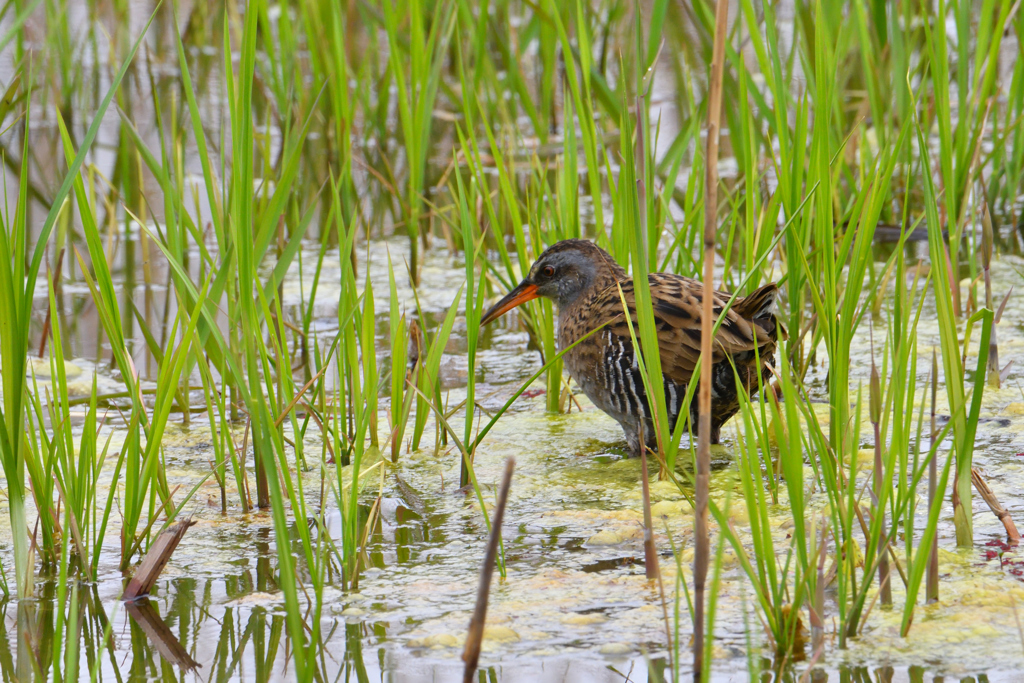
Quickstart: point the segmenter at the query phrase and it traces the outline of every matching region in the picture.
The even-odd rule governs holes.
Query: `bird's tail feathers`
[[[777,312],[777,303],[779,295],[779,290],[775,283],[769,283],[759,288],[752,294],[736,302],[733,307],[736,312],[745,319],[754,321],[768,319],[774,316]]]

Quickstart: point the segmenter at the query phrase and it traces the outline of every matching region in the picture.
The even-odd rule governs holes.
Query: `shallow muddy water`
[[[683,679],[689,675],[690,622],[678,578],[691,582],[693,514],[684,494],[651,464],[652,500],[662,582],[645,579],[640,461],[627,458],[620,427],[585,399],[563,416],[546,413],[543,379],[519,399],[476,450],[475,468],[489,513],[506,458],[515,457],[516,468],[503,527],[505,577],[495,577],[480,666],[483,681],[656,681],[669,676],[669,663],[678,655]],[[277,559],[283,553],[302,556],[294,518],[290,548],[278,547],[270,512],[243,512],[231,477],[226,487],[227,513],[221,511],[221,491],[210,473],[215,456],[202,392],[194,391],[189,424],[176,412],[163,439],[167,478],[177,500],[199,486],[184,512],[194,521],[148,599],[129,606],[118,601],[128,580],[120,570],[120,517],[115,510],[102,547],[97,582],[77,584],[79,672],[96,671],[100,680],[268,681],[294,679]],[[367,541],[358,587],[344,591],[337,571],[329,575],[315,664],[320,681],[456,681],[488,534],[476,496],[459,489],[459,451],[435,447],[431,418],[422,449],[404,453],[396,466],[372,450],[362,462],[360,510],[365,517],[378,497],[381,515]],[[980,499],[974,499],[975,548],[956,551],[951,509],[945,507],[939,525],[941,597],[937,605],[919,606],[908,638],[899,637],[901,612],[874,606],[862,632],[843,651],[835,647],[835,599],[826,592],[827,646],[823,659],[773,662],[754,605],[753,590],[730,547],[723,550],[713,633],[713,681],[739,681],[785,663],[779,681],[1017,681],[1024,670],[1024,550],[1006,547],[1003,527]],[[997,297],[1015,286],[998,327],[1000,364],[1011,364],[1002,388],[985,390],[974,463],[1013,518],[1024,526],[1024,265],[1013,226],[1005,222],[991,276]],[[441,387],[451,407],[465,399],[468,373],[475,371],[477,403],[494,412],[542,365],[541,355],[512,315],[484,330],[475,370],[468,367],[465,318],[459,314],[440,364]],[[57,631],[57,577],[49,569],[36,578],[36,598],[0,602],[0,675],[5,681],[58,678],[52,657]],[[71,399],[122,391],[87,283],[71,263],[59,288]],[[153,329],[165,333],[177,309],[164,260],[143,255],[140,229],[118,212],[120,241],[111,262],[124,310],[133,300]],[[369,273],[376,302],[376,344],[381,368],[389,362],[389,255],[398,272],[410,256],[408,238],[391,237],[395,215],[364,196],[372,239],[357,238],[358,283]],[[436,234],[422,257],[422,282],[417,293],[426,327],[438,324],[465,278],[465,263]],[[132,112],[147,143],[161,145],[147,98],[172,87],[178,75],[165,17],[154,24],[152,51],[139,55],[156,80],[137,79]],[[738,421],[732,421],[712,454],[712,495],[741,533],[749,527],[735,470]],[[52,115],[41,115],[29,128],[38,196],[30,213],[30,229],[38,229],[61,153]],[[323,346],[335,339],[344,268],[336,246],[326,250],[309,330]],[[217,71],[222,68],[216,34],[189,38],[209,131],[223,124],[226,111]],[[341,538],[341,516],[331,496],[321,496],[323,442],[309,429],[303,483],[308,510],[324,514],[333,542]],[[319,238],[306,239],[280,290],[285,313],[299,319],[316,272]],[[872,354],[884,343],[887,309],[860,326],[851,355],[851,403],[868,384]],[[934,304],[929,293],[918,329],[917,408],[925,397],[933,346],[939,344]],[[104,500],[126,429],[116,402],[105,402],[100,440],[111,439],[99,486]],[[121,120],[108,111],[91,161],[102,175],[114,175]],[[667,139],[681,126],[671,77],[658,78],[652,108]],[[156,362],[128,312],[129,346],[147,391],[155,389]],[[83,74],[100,92],[108,82],[106,44],[77,51]],[[828,420],[825,354],[822,348],[805,379],[820,420]],[[6,496],[0,498],[0,564],[14,567]],[[777,547],[784,547],[792,522],[784,494],[771,511]],[[182,145],[183,177],[198,193],[204,181],[194,146]],[[143,194],[157,226],[163,219],[163,197],[150,177]],[[32,339],[41,333],[46,310],[46,279],[38,279]],[[66,2],[72,26],[110,20]],[[416,298],[404,272],[397,280],[399,299],[412,317]],[[29,367],[42,392],[49,386],[50,363],[36,360]],[[870,467],[872,437],[865,419],[860,443],[864,469]],[[453,127],[441,125],[437,158],[451,152]],[[133,36],[151,3],[130,1]],[[926,242],[907,245],[908,263],[927,260]],[[209,219],[209,204],[184,207],[200,226]],[[85,88],[71,99],[86,112],[96,104]],[[892,244],[878,244],[874,268],[878,276]],[[45,41],[46,19],[33,17],[34,40]],[[379,419],[383,443],[390,405],[383,396]],[[825,494],[809,494],[810,509],[824,510]],[[79,435],[86,408],[80,404],[71,410]],[[735,159],[722,159],[723,178],[736,175]],[[280,131],[267,123],[269,146],[280,144]],[[70,127],[80,138],[88,122],[77,116]],[[925,510],[918,499],[914,528],[923,527]],[[245,454],[248,478],[254,479],[252,448]],[[310,578],[299,561],[298,580],[307,587]],[[779,18],[790,22],[789,3],[781,3]],[[234,441],[241,445],[246,425],[238,423]],[[4,178],[9,192],[17,191],[13,173]],[[897,580],[894,589],[900,606],[904,586]],[[430,160],[438,176],[447,163]],[[370,184],[360,169],[358,186]],[[721,540],[713,524],[713,549]],[[12,148],[13,133],[0,136]],[[973,369],[976,347],[965,364]]]
[[[639,461],[626,458],[618,425],[580,397],[582,410],[556,416],[545,413],[542,395],[521,398],[485,439],[476,456],[476,471],[490,505],[505,457],[515,457],[517,465],[503,531],[507,576],[493,588],[481,666],[499,680],[648,681],[650,668],[663,673],[667,657],[665,613],[659,588],[644,578]],[[452,680],[461,670],[461,650],[487,534],[476,500],[458,489],[458,453],[430,447],[403,456],[398,466],[382,463],[362,480],[365,505],[382,493],[381,520],[368,546],[367,565],[356,590],[326,589],[320,667],[329,680]],[[289,675],[283,604],[275,577],[276,546],[269,513],[220,512],[220,489],[208,478],[186,511],[195,519],[148,602],[155,614],[136,615],[116,601],[124,585],[119,571],[116,523],[108,532],[98,583],[79,588],[85,618],[82,657],[100,656],[104,680],[174,677],[157,634],[180,646],[201,680],[260,680]],[[1000,545],[1003,529],[981,501],[974,502],[977,550],[955,551],[950,511],[940,521],[941,602],[921,609],[908,639],[898,637],[900,614],[875,608],[863,632],[846,651],[830,650],[812,680],[929,680],[935,675],[959,678],[986,672],[989,680],[1012,680],[1023,665],[1024,557]],[[1024,513],[1018,492],[1024,484],[1024,401],[1018,369],[1024,361],[1023,307],[1012,298],[999,327],[1001,359],[1016,364],[1002,390],[986,392],[976,459],[998,497],[1017,519]],[[744,679],[752,657],[760,664],[761,646],[749,584],[726,548],[715,623],[715,680]],[[478,368],[477,394],[484,408],[496,409],[541,363],[512,321],[501,321],[490,334]],[[6,675],[24,675],[28,641],[43,653],[53,630],[52,581],[40,580],[38,600],[6,603],[0,666]],[[652,497],[668,615],[674,614],[676,565],[670,544],[676,544],[687,578],[692,557],[691,506],[670,482],[654,482]],[[213,457],[204,418],[197,413],[189,427],[171,426],[164,440],[169,482],[186,490],[207,475]],[[424,271],[425,310],[441,314],[460,271],[446,251],[433,250]],[[736,422],[731,422],[713,456],[712,498],[724,505],[738,490],[733,467]],[[459,402],[466,371],[462,337],[458,323],[441,366],[452,404]],[[394,257],[404,246],[394,241],[371,245],[371,272],[376,292],[386,291],[385,245]],[[72,363],[82,371],[73,384],[87,394],[95,371],[104,385],[112,382],[105,367],[79,358]],[[870,351],[867,328],[855,344],[853,382],[867,379]],[[1017,282],[1024,260],[1007,255],[993,272],[997,287]],[[925,368],[934,330],[927,306],[921,322],[919,368]],[[316,470],[306,473],[307,500],[314,511],[320,504]],[[785,537],[788,517],[784,498],[777,509],[779,538]],[[98,648],[104,615],[112,622],[112,642]],[[690,627],[684,607],[676,625],[685,643]],[[742,529],[746,513],[733,509],[733,524]],[[328,527],[338,526],[337,512],[327,509]],[[320,452],[319,441],[308,439],[307,454]],[[331,323],[324,320],[321,334],[331,336]]]

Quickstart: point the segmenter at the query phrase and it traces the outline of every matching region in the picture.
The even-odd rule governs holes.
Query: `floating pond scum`
[[[250,1],[0,0],[0,376],[0,675],[5,680],[363,681],[1018,681],[1024,668],[1024,495],[1024,13],[1019,2],[620,0],[337,0]],[[592,239],[627,270],[702,278],[738,299],[773,281],[780,287],[775,363],[709,449],[705,546],[695,525],[697,425],[665,418],[679,401],[698,403],[697,382],[652,407],[653,450],[633,459],[618,424],[589,401],[561,363],[557,307],[542,297],[481,328],[486,310],[521,282],[546,246],[570,238]],[[658,386],[657,319],[642,285],[628,343],[639,351],[638,382]],[[505,463],[515,458],[507,499],[498,504]]]

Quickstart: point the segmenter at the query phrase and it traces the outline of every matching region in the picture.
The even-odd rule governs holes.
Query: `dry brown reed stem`
[[[254,441],[253,443],[255,470],[257,489],[257,507],[261,509],[269,509],[271,505],[268,476],[264,462],[259,452],[260,446],[258,442]]]
[[[276,420],[274,426],[276,428],[280,427],[291,411],[302,399],[305,394],[325,373],[330,366],[328,362],[318,373],[309,380],[293,398],[288,405],[280,414]]]
[[[934,534],[932,540],[926,574],[926,603],[937,602],[939,594],[938,583],[939,578],[938,569],[938,547],[937,534]],[[933,348],[933,353],[931,377],[930,449],[934,451],[937,432],[936,408],[937,402],[937,378],[938,372],[937,355]],[[937,453],[933,453],[929,466],[929,486],[928,491],[929,509],[931,509],[937,494]]]
[[[153,543],[130,580],[122,596],[122,600],[129,601],[148,595],[188,528],[197,523],[189,517],[171,525],[160,534]]]
[[[251,510],[252,504],[252,498],[250,489],[248,476],[247,475],[242,478],[245,488],[245,492],[239,491],[240,496],[243,507],[243,512],[247,513]],[[244,471],[244,466],[248,451],[248,444],[251,425],[251,419],[247,418],[246,423],[241,451],[236,451],[240,456],[240,460]],[[232,445],[234,448],[234,443],[232,439]]]
[[[641,461],[644,513],[644,545],[646,578],[650,580],[658,578],[660,574],[657,554],[654,541],[649,486],[649,474],[647,466],[646,447],[641,449]]]
[[[693,668],[695,681],[705,680],[703,655],[705,647],[705,586],[710,556],[710,541],[708,533],[708,512],[710,468],[712,346],[715,238],[717,223],[718,146],[719,142],[725,43],[727,35],[728,3],[724,0],[716,0],[716,21],[708,100],[704,218],[704,260],[701,345],[701,371],[699,393],[699,418],[695,497],[694,614]]]
[[[972,467],[972,481],[975,488],[994,514],[1000,521],[1003,525],[1006,531],[1009,541],[1014,544],[1019,544],[1021,537],[1009,513],[1000,503],[991,489],[983,479],[978,469]]]
[[[641,446],[641,469],[643,504],[644,530],[644,539],[645,573],[648,580],[659,578],[660,574],[658,560],[654,540],[650,498],[649,475],[647,464],[647,449],[645,445],[643,427],[641,423],[639,438]]]
[[[872,359],[870,383],[870,419],[873,426],[874,438],[874,502],[876,506],[876,515],[880,516],[880,537],[884,544],[877,549],[879,555],[878,574],[881,602],[883,606],[892,606],[892,595],[890,581],[890,569],[888,559],[888,552],[889,545],[887,541],[886,513],[884,505],[880,504],[882,489],[885,484],[880,427],[882,396],[881,398],[880,379],[877,367]]]
[[[471,683],[477,668],[484,631],[490,586],[496,560],[504,514],[515,464],[514,458],[507,459],[491,528],[486,555],[480,574],[476,603],[469,627],[462,659],[465,663],[463,683]]]

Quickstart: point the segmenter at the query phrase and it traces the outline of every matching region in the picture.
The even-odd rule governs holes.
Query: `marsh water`
[[[652,500],[664,592],[645,578],[639,460],[627,458],[619,426],[579,396],[579,407],[559,416],[546,412],[541,380],[535,383],[488,435],[476,452],[475,469],[490,504],[506,458],[515,457],[516,468],[503,530],[506,572],[492,588],[481,667],[487,681],[661,681],[672,655],[666,628],[685,646],[691,627],[675,583],[678,571],[689,581],[693,532],[690,506],[675,485],[659,481],[652,463]],[[177,413],[163,440],[167,480],[182,491],[200,485],[187,511],[194,521],[148,600],[127,606],[119,601],[127,577],[119,570],[118,519],[113,515],[95,583],[79,583],[81,671],[96,670],[101,680],[285,680],[293,677],[276,558],[292,549],[277,547],[269,512],[242,513],[229,480],[227,513],[221,511],[221,491],[209,474],[214,455],[200,393],[187,422]],[[327,587],[316,664],[321,681],[448,681],[461,677],[461,654],[488,534],[476,498],[459,488],[459,453],[428,441],[420,450],[404,454],[396,466],[372,452],[362,465],[381,464],[363,480],[362,511],[380,497],[380,519],[366,545],[366,565],[356,588]],[[920,608],[909,637],[900,638],[900,613],[877,607],[847,650],[829,649],[806,679],[816,681],[1019,680],[1024,667],[1024,552],[1006,546],[1003,528],[981,500],[974,500],[975,548],[955,551],[951,509],[944,511],[939,528],[941,600]],[[1000,362],[1012,364],[1001,389],[986,389],[974,462],[1016,521],[1024,524],[1024,269],[1015,225],[1005,221],[992,274],[996,293],[1015,287],[998,326]],[[485,331],[476,369],[466,366],[464,317],[458,318],[441,362],[442,388],[452,406],[464,399],[467,373],[476,372],[476,399],[485,410],[497,410],[543,362],[513,314]],[[713,680],[745,680],[752,669],[775,668],[763,641],[750,586],[730,549],[724,550],[715,618]],[[34,599],[0,604],[0,673],[6,681],[54,677],[55,578],[40,574]],[[123,386],[101,337],[97,314],[76,264],[68,262],[60,288],[72,398],[117,392]],[[112,264],[122,298],[132,298],[155,330],[165,330],[176,306],[163,262],[142,252],[137,228],[123,231]],[[389,217],[368,220],[379,227],[357,245],[360,274],[369,274],[378,303],[377,339],[380,359],[388,358],[388,257],[400,264],[408,257],[408,238],[392,236]],[[424,254],[418,298],[428,328],[443,316],[466,276],[461,258],[437,236]],[[146,103],[154,87],[171,91],[176,61],[167,43],[169,14],[159,14],[142,60],[131,110],[143,136],[158,145]],[[45,114],[32,121],[32,179],[40,192],[29,225],[42,220],[60,146],[53,120]],[[337,248],[327,249],[311,331],[328,344],[336,333],[341,264]],[[313,234],[284,282],[283,303],[293,313],[305,304],[321,241]],[[726,506],[736,490],[734,421],[713,453],[712,497]],[[90,162],[110,177],[118,165],[119,117],[108,113]],[[102,90],[109,75],[104,48],[76,38],[79,74]],[[919,330],[918,386],[924,388],[938,331],[931,299],[925,303]],[[862,324],[852,353],[851,386],[867,382],[873,349],[871,328]],[[145,389],[154,387],[154,362],[138,332],[128,340]],[[208,129],[225,116],[216,78],[201,82]],[[117,452],[125,425],[112,402],[99,438]],[[68,26],[104,26],[110,17],[67,2]],[[216,31],[210,43],[187,46],[198,62],[219,69]],[[808,373],[812,399],[824,401],[827,363],[821,359]],[[0,513],[0,562],[12,568],[9,517]],[[310,510],[321,509],[318,469],[303,473]],[[41,331],[46,308],[45,280],[40,280],[34,324]],[[70,99],[86,113],[95,106],[93,91],[85,87]],[[797,681],[813,663],[788,662],[780,675]],[[776,536],[787,537],[785,498],[777,506]],[[157,223],[163,201],[154,182],[146,188]],[[405,277],[399,277],[399,297],[413,310],[414,293]],[[927,245],[908,244],[910,262],[927,259]],[[149,15],[146,4],[130,5],[133,27]],[[40,13],[27,24],[42,40],[47,19]],[[202,181],[193,149],[185,148],[186,166]],[[48,381],[49,363],[32,365],[41,387]],[[890,246],[878,244],[876,265],[881,268]],[[71,130],[83,133],[87,115],[74,117]],[[307,452],[320,453],[318,438],[307,435]],[[885,329],[885,310],[873,319],[873,330]],[[328,529],[340,522],[327,502]],[[111,485],[110,457],[101,486]],[[743,527],[743,512],[733,509],[733,522]],[[199,225],[207,207],[194,208]],[[660,102],[670,114],[672,97]]]
[[[506,457],[516,457],[517,466],[504,529],[507,578],[495,584],[482,663],[497,680],[648,680],[648,669],[663,670],[667,653],[661,592],[644,577],[638,460],[626,458],[618,425],[581,399],[582,410],[559,416],[546,413],[542,396],[523,397],[485,440],[476,458],[477,476],[492,495]],[[329,680],[451,680],[461,673],[461,648],[475,596],[475,584],[487,534],[474,499],[458,488],[458,454],[429,446],[368,478],[365,503],[382,493],[382,520],[368,547],[369,564],[356,591],[327,590],[321,668]],[[148,601],[165,638],[179,643],[199,678],[259,680],[289,675],[283,604],[276,590],[274,539],[270,514],[220,511],[220,489],[208,478],[189,511],[195,521]],[[985,672],[990,680],[1013,680],[1024,659],[1017,603],[1024,603],[1023,560],[1005,547],[1003,527],[979,500],[974,506],[978,549],[955,552],[950,512],[940,526],[942,601],[923,610],[908,639],[899,639],[899,615],[877,609],[863,634],[839,657],[830,655],[814,679],[861,680],[881,667],[882,680],[931,680],[923,673],[947,675],[947,681]],[[80,588],[85,616],[82,652],[101,659],[105,680],[180,677],[144,622],[116,601],[123,588],[115,533],[97,583]],[[1012,378],[1003,390],[987,392],[977,459],[998,497],[1016,517],[1022,512],[1018,492],[1024,478],[1024,393]],[[760,657],[749,586],[726,552],[715,627],[715,677],[745,677],[750,657]],[[510,320],[493,329],[479,366],[481,404],[494,410],[539,366],[539,355],[527,347],[527,338]],[[29,651],[45,652],[53,618],[46,598],[53,599],[52,584],[43,580],[37,601],[5,604],[4,673],[24,672]],[[682,561],[692,561],[690,508],[674,485],[656,481],[652,493],[664,581],[671,588],[677,570],[666,531],[681,546]],[[176,426],[164,439],[169,480],[186,489],[208,475],[212,455],[202,414],[195,414],[190,427]],[[445,249],[429,252],[423,284],[425,310],[440,311],[462,275]],[[1010,299],[1000,327],[1001,354],[1007,361],[1024,362],[1023,308]],[[733,433],[727,428],[723,445],[714,451],[713,495],[723,502],[736,483],[731,471]],[[467,370],[457,328],[443,362],[445,385],[455,403]],[[82,371],[74,382],[87,393],[95,372],[103,383],[116,384],[104,362],[79,356],[72,363]],[[386,286],[385,248],[401,254],[404,241],[372,243],[369,269]],[[1018,281],[1024,259],[1004,256],[995,275],[1001,287]],[[866,377],[870,351],[866,332],[858,347],[856,377]],[[104,618],[113,621],[113,642],[100,645]],[[779,509],[779,533],[785,535],[785,510]]]

